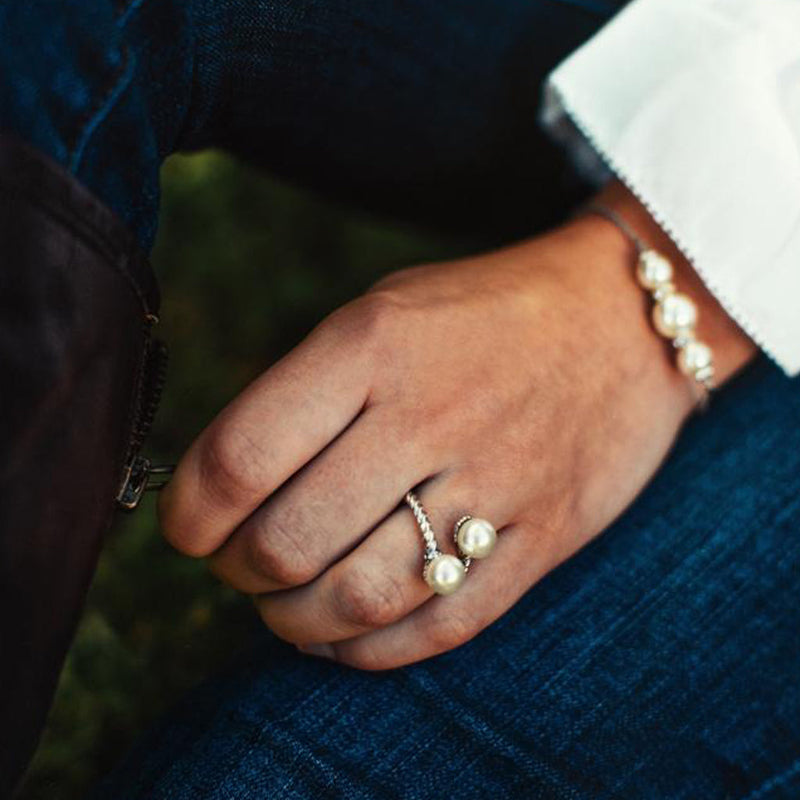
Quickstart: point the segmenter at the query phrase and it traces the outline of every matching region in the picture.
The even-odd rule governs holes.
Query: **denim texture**
[[[273,173],[375,211],[496,237],[525,233],[560,219],[582,190],[562,156],[536,127],[541,82],[550,69],[596,30],[622,0],[380,0],[374,3],[345,0],[11,0],[0,5],[0,128],[14,132],[67,167],[128,223],[146,251],[153,243],[157,222],[159,165],[173,151],[219,146],[263,165]]]
[[[509,613],[470,643],[436,659],[388,673],[368,674],[304,656],[266,633],[227,671],[197,690],[150,732],[95,794],[99,798],[283,799],[496,798],[798,798],[800,792],[800,388],[762,360],[720,392],[708,413],[691,421],[663,468],[633,506],[604,534],[531,589]],[[290,179],[375,210],[498,236],[541,227],[557,219],[584,191],[534,124],[542,77],[622,4],[588,0],[409,0],[402,2],[191,0],[13,0],[0,6],[0,127],[12,130],[66,166],[127,222],[147,249],[153,241],[157,218],[159,165],[168,153],[213,145],[226,148]]]
[[[531,589],[513,609],[473,641],[443,656],[395,671],[369,674],[305,656],[267,634],[225,673],[188,696],[168,719],[151,731],[95,796],[104,800],[248,800],[263,799],[430,800],[435,797],[498,798],[748,800],[800,796],[800,387],[762,360],[720,392],[707,414],[691,420],[666,464],[632,507],[605,533]]]

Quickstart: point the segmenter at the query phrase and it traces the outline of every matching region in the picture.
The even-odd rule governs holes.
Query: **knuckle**
[[[390,291],[406,283],[422,271],[422,265],[413,265],[394,270],[377,280],[370,288],[369,294],[378,293],[385,291]]]
[[[388,575],[376,576],[365,570],[349,570],[342,575],[334,589],[334,595],[337,609],[342,618],[349,623],[359,628],[380,628],[392,623],[404,614],[404,596],[398,581]]]
[[[375,291],[362,296],[337,310],[327,317],[320,327],[321,332],[335,339],[341,348],[345,349],[363,368],[365,380],[375,379],[378,370],[396,351],[403,334],[405,312],[402,302],[393,291]]]
[[[385,341],[392,338],[393,331],[397,329],[398,319],[402,312],[402,305],[393,292],[385,289],[371,292],[359,299],[354,307],[353,321],[354,333],[360,340],[368,343]]]
[[[297,529],[275,520],[266,520],[260,524],[249,540],[249,557],[253,568],[262,575],[286,586],[298,586],[313,580],[319,570]]]
[[[244,427],[231,424],[223,424],[211,430],[205,442],[201,459],[202,482],[213,494],[233,503],[241,498],[258,493],[264,485],[263,462],[263,450],[255,439]]]

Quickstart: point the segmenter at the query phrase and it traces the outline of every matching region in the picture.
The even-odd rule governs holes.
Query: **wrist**
[[[698,337],[710,346],[714,355],[716,384],[720,385],[750,361],[757,352],[756,346],[727,313],[706,286],[685,256],[652,217],[647,210],[625,186],[618,181],[611,181],[594,200],[622,217],[643,241],[670,260],[675,274],[674,282],[680,291],[690,297],[698,309],[699,315],[697,327]],[[625,238],[621,231],[616,231],[620,238]],[[615,227],[606,221],[609,227]]]
[[[582,214],[545,237],[545,258],[540,261],[534,290],[541,291],[541,278],[554,290],[549,295],[551,307],[557,309],[561,335],[569,338],[570,361],[575,367],[573,378],[601,408],[618,418],[620,414],[638,424],[647,419],[649,425],[657,425],[670,439],[697,405],[698,393],[691,380],[678,370],[673,347],[654,330],[651,320],[652,301],[635,279],[635,248],[613,225],[598,215]]]

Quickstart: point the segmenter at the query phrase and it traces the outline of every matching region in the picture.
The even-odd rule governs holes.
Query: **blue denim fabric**
[[[262,163],[272,172],[368,208],[495,235],[521,233],[557,220],[581,191],[563,159],[536,128],[541,79],[558,61],[590,36],[623,0],[420,0],[356,2],[352,0],[8,0],[0,5],[0,129],[12,130],[67,167],[132,227],[144,248],[149,250],[156,231],[159,165],[170,152],[215,145]]]
[[[708,414],[691,422],[663,469],[629,511],[598,539],[533,588],[508,614],[468,645],[428,662],[383,674],[367,674],[303,656],[266,633],[231,669],[193,693],[137,747],[97,793],[98,798],[419,799],[453,794],[466,798],[798,798],[800,789],[800,386],[761,361],[720,393]],[[433,222],[502,231],[548,224],[580,194],[561,159],[534,129],[539,83],[555,62],[587,37],[621,3],[596,0],[456,0],[354,3],[343,0],[127,0],[13,0],[0,5],[0,127],[13,130],[69,168],[119,214],[149,248],[156,228],[159,163],[171,151],[214,145],[225,147],[294,180],[368,206]]]
[[[152,799],[177,800],[316,800],[320,798],[429,800],[443,795],[466,798],[661,799],[800,798],[800,386],[761,361],[719,393],[708,413],[691,421],[666,464],[634,505],[603,535],[531,589],[509,613],[467,645],[432,660],[388,673],[370,674],[303,656],[268,634],[224,674],[192,694],[140,744],[96,795],[104,800]]]

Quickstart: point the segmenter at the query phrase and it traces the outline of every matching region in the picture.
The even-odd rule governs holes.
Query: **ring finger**
[[[496,551],[488,563],[479,565],[480,570],[466,582],[462,590],[452,597],[436,598],[424,604],[394,624],[344,641],[313,644],[306,650],[311,654],[329,658],[360,669],[377,670],[396,668],[440,654],[466,643],[509,609],[529,587],[556,565],[549,549],[532,547],[535,532],[527,526],[514,524],[501,531]]]
[[[331,642],[342,640],[389,625],[403,618],[431,598],[433,592],[423,579],[424,540],[410,509],[403,503],[352,552],[308,585],[257,597],[256,603],[263,620],[280,637],[295,643]],[[432,522],[439,549],[447,553],[454,553],[452,531],[456,521],[467,514],[488,519],[497,527],[508,524],[507,512],[498,501],[474,501],[475,489],[465,489],[464,476],[440,475],[425,484],[418,494]],[[472,564],[475,570],[491,569],[491,555],[486,563]]]

